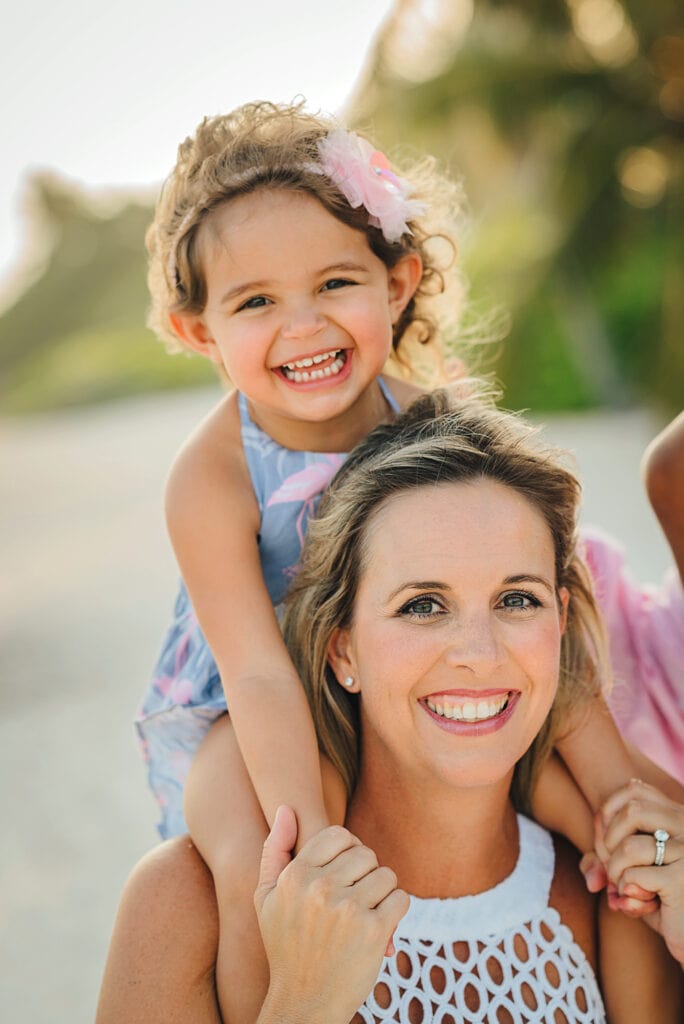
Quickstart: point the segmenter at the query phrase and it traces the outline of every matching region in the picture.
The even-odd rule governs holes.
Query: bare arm
[[[684,412],[682,412],[651,442],[644,455],[642,467],[645,488],[652,506],[670,546],[681,578],[684,582]]]
[[[578,727],[559,742],[558,748],[564,759],[553,755],[543,768],[532,798],[534,817],[546,827],[565,836],[584,854],[594,848],[594,814],[611,795],[628,783],[631,778],[638,777],[659,788],[673,800],[684,800],[684,787],[656,765],[632,745],[623,741],[603,701],[599,701],[580,717]]]
[[[262,573],[257,544],[258,510],[239,440],[239,428],[232,430],[229,407],[220,410],[221,420],[194,438],[176,462],[167,487],[167,522],[175,553],[201,627],[217,663],[240,749],[267,821],[272,823],[277,806],[284,802],[295,808],[304,840],[328,824],[323,799],[317,741],[305,693],[284,644]]]

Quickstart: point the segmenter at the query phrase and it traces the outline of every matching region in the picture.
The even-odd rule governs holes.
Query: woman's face
[[[519,492],[492,480],[422,486],[389,499],[374,515],[366,529],[364,565],[351,628],[335,632],[330,647],[330,661],[341,684],[350,675],[360,696],[362,731],[362,772],[381,763],[385,770],[414,784],[480,786],[507,778],[540,729],[551,706],[557,686],[560,648],[568,593],[556,588],[554,550],[550,531],[541,513]]]

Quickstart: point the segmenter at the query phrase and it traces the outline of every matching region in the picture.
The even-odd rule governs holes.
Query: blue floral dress
[[[148,766],[148,778],[162,815],[158,828],[163,839],[188,831],[183,814],[183,789],[193,756],[210,726],[227,708],[218,669],[195,616],[185,585],[181,582],[171,626],[168,631],[149,686],[135,722]],[[238,397],[242,444],[260,512],[259,551],[265,583],[277,612],[296,570],[309,518],[313,515],[325,488],[344,461],[346,454],[299,451],[282,447],[259,428],[250,418],[246,400],[241,393]],[[399,406],[380,377],[377,381],[390,408],[396,412]]]

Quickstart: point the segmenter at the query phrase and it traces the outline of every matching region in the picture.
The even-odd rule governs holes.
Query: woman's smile
[[[490,479],[421,486],[394,496],[376,511],[366,528],[363,572],[359,583],[351,628],[340,631],[335,649],[347,658],[337,671],[338,678],[352,677],[360,694],[364,756],[391,766],[396,779],[403,773],[416,784],[420,778],[470,786],[507,778],[539,731],[554,700],[567,595],[556,587],[554,545],[543,515],[517,490]]]
[[[477,693],[457,698],[441,695],[431,698],[427,698],[419,702],[425,709],[437,727],[460,736],[484,736],[503,728],[514,712],[520,695],[519,691],[507,691],[494,697]]]

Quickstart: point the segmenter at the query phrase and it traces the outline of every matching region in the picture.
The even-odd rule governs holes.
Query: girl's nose
[[[325,326],[325,320],[312,305],[303,305],[295,309],[290,310],[286,318],[281,332],[283,337],[290,340],[304,339],[317,335]]]

